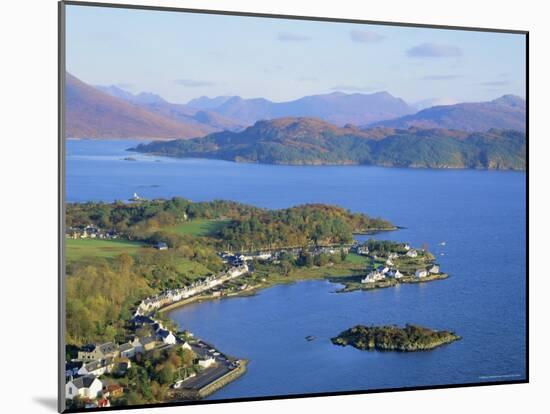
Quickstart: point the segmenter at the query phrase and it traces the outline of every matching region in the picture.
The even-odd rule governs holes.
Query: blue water
[[[255,296],[195,304],[172,311],[170,315],[180,326],[213,343],[227,353],[250,360],[248,372],[243,377],[214,394],[211,398],[251,397],[285,394],[356,390],[524,379],[526,374],[525,359],[525,242],[525,174],[520,172],[402,169],[354,166],[346,167],[301,167],[242,164],[210,160],[180,160],[125,153],[124,149],[135,143],[125,141],[68,141],[67,146],[67,200],[74,201],[128,199],[134,191],[147,198],[180,196],[195,200],[230,199],[265,207],[280,208],[308,202],[334,203],[353,210],[387,218],[406,229],[377,236],[386,239],[405,241],[417,246],[426,243],[437,256],[443,270],[451,275],[450,279],[419,285],[407,285],[369,292],[333,293],[340,286],[323,281],[311,281],[270,288]],[[394,324],[415,323],[438,329],[450,329],[462,336],[463,340],[429,352],[405,353],[362,352],[354,349],[333,346],[328,339],[357,323],[366,324]],[[312,334],[318,338],[310,343],[303,338]],[[128,155],[138,158],[136,162],[122,160]]]

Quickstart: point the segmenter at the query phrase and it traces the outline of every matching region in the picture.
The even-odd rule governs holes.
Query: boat
[[[315,338],[316,340],[315,336],[309,335],[304,338],[308,341],[313,341]]]

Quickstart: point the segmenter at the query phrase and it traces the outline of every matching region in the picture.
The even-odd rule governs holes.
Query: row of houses
[[[375,269],[367,274],[366,277],[361,280],[361,283],[365,284],[372,283],[383,280],[387,278],[400,279],[405,276],[396,268],[391,268],[386,265],[380,265]],[[431,274],[438,274],[440,271],[439,265],[434,264],[426,269],[420,269],[416,270],[415,275],[416,278],[422,278],[426,277]]]
[[[387,278],[400,279],[404,276],[397,268],[390,268],[385,265],[380,265],[374,270],[368,273],[365,278],[360,281],[364,284],[369,283],[373,283]]]
[[[119,237],[118,233],[114,230],[106,230],[102,229],[92,224],[82,227],[71,227],[67,229],[66,234],[67,238],[78,239],[88,239],[86,238],[95,239],[116,239]]]
[[[155,296],[144,299],[138,306],[137,310],[137,314],[144,315],[168,305],[191,297],[212,289],[228,281],[249,272],[247,263],[243,263],[238,266],[234,266],[227,271],[217,275],[204,278],[203,280],[197,281],[183,288],[169,290]]]

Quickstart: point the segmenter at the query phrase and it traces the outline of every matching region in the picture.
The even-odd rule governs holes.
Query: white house
[[[415,249],[411,249],[407,251],[406,256],[413,258],[417,257],[418,255],[417,251]]]
[[[388,255],[388,259],[395,259],[399,257],[398,253],[394,252],[392,252]]]
[[[198,362],[198,365],[203,368],[207,368],[214,364],[215,363],[215,359],[212,357],[206,357],[202,359],[201,358]]]
[[[119,349],[121,357],[132,358],[136,355],[136,350],[134,346],[130,343],[125,343],[121,345],[120,345]]]
[[[369,253],[369,248],[365,245],[361,245],[357,247],[357,254],[362,255],[368,255]]]
[[[371,271],[363,280],[362,278],[361,283],[373,283],[377,281],[385,279],[385,274],[379,271]]]
[[[188,342],[184,342],[181,346],[182,349],[185,350],[192,350],[192,348]]]
[[[388,272],[388,276],[392,278],[399,279],[403,277],[403,274],[397,269],[393,269]]]
[[[385,263],[388,266],[393,266],[394,264],[394,262],[389,258],[388,258]]]
[[[435,264],[433,265],[429,268],[429,272],[433,274],[438,274],[440,271],[440,269],[438,265]]]
[[[98,360],[85,363],[82,366],[78,371],[78,375],[92,375],[98,377],[106,373],[111,371],[114,366],[113,358],[108,359]]]
[[[428,271],[424,269],[420,269],[415,272],[415,277],[419,278],[423,278],[427,276],[428,276]]]
[[[170,331],[162,329],[159,329],[156,334],[157,334],[158,338],[163,341],[163,343],[172,345],[176,343],[176,337]]]
[[[404,245],[403,248],[407,251],[409,251],[411,248],[409,244],[408,243]]]
[[[65,393],[67,399],[73,399],[76,397],[90,398],[92,399],[96,398],[101,391],[103,386],[102,382],[94,376],[90,375],[86,375],[69,381],[66,385]]]

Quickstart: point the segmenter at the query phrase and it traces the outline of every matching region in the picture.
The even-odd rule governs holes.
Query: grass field
[[[369,261],[367,257],[353,253],[349,253],[346,257],[345,262],[353,264],[357,264],[366,265]]]
[[[192,220],[178,225],[165,228],[163,229],[166,231],[174,232],[181,235],[204,236],[208,236],[213,234],[218,231],[225,226],[231,221],[227,220],[218,220],[199,219],[195,220]]]
[[[66,239],[66,257],[68,261],[74,260],[78,260],[84,257],[91,256],[95,257],[110,258],[123,253],[133,254],[142,248],[147,246],[143,243],[124,240],[112,240],[90,239]]]

